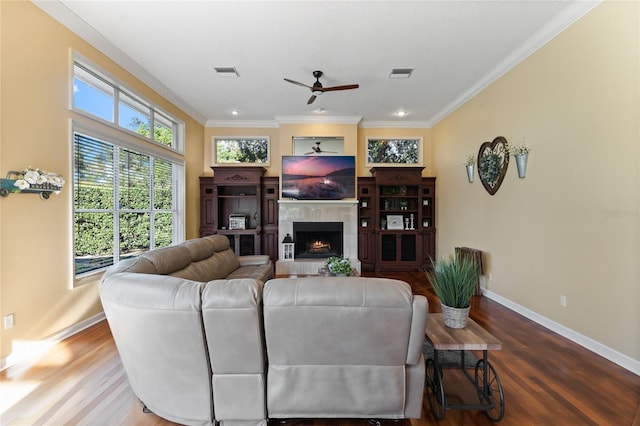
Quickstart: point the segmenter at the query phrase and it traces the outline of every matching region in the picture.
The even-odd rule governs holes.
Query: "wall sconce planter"
[[[473,183],[474,181],[474,165],[467,165],[466,168],[468,181],[469,183]]]
[[[520,178],[525,178],[526,176],[526,170],[527,166],[528,154],[523,154],[519,155],[515,155],[517,170],[519,179]]]
[[[6,178],[0,180],[0,197],[6,197],[11,193],[30,193],[39,194],[40,198],[44,200],[49,199],[51,192],[58,194],[66,182],[61,176],[54,173],[42,171],[38,169],[27,168],[23,171],[9,171]]]
[[[472,183],[474,182],[474,178],[475,160],[476,162],[475,156],[471,155],[468,155],[464,164],[467,172],[468,183]]]
[[[479,176],[484,188],[491,196],[496,193],[505,177],[509,161],[509,149],[507,139],[501,136],[497,136],[492,142],[484,142],[481,146],[478,155],[477,163]]]
[[[518,145],[514,145],[509,148],[510,154],[514,156],[516,160],[516,164],[519,178],[525,178],[527,165],[528,155],[531,150],[525,143]]]

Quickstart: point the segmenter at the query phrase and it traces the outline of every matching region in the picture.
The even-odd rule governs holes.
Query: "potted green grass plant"
[[[475,262],[471,259],[457,254],[446,260],[434,261],[432,270],[425,271],[426,275],[434,290],[441,302],[445,326],[452,328],[463,328],[466,326],[470,308],[470,301],[475,290],[478,277],[478,272]]]

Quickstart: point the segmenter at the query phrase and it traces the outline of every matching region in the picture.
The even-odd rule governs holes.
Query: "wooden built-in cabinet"
[[[268,254],[275,261],[277,257],[277,233],[278,219],[277,214],[278,178],[264,177],[265,168],[245,167],[216,167],[213,177],[200,177],[200,236],[215,234],[221,234],[227,237],[233,250],[239,255]]]
[[[431,266],[431,260],[435,255],[435,178],[425,178],[421,177],[422,167],[377,167],[371,169],[372,177],[362,177],[358,179],[359,217],[359,256],[363,270],[390,271],[419,270]]]
[[[278,212],[279,186],[279,177],[262,177],[262,254],[268,254],[274,263],[278,258],[279,253],[278,228],[278,223],[279,219]]]

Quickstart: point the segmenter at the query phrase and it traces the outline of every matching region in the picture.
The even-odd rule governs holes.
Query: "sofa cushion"
[[[227,277],[229,279],[240,279],[249,278],[254,279],[260,281],[264,283],[271,279],[273,274],[273,266],[271,262],[267,264],[241,266],[237,269],[230,273]]]
[[[123,365],[134,393],[151,411],[164,418],[183,424],[213,424],[213,405],[211,399],[210,369],[206,344],[203,336],[200,295],[204,284],[165,276],[136,273],[117,273],[103,277],[99,286],[101,300]]]
[[[301,417],[346,417],[401,418],[406,416],[405,408],[408,404],[413,415],[422,398],[421,386],[416,388],[415,383],[424,381],[424,374],[420,377],[420,371],[408,378],[406,363],[413,317],[414,299],[409,285],[401,281],[381,278],[323,277],[308,277],[299,279],[273,279],[265,284],[263,295],[263,314],[268,363],[267,386],[267,404],[269,416],[276,418]]]
[[[413,298],[410,286],[402,281],[378,278],[360,278],[348,277],[340,278],[308,277],[297,279],[274,279],[266,283],[263,296],[265,329],[270,364],[297,365],[309,364],[326,365],[348,363],[354,365],[392,365],[405,366],[412,320]]]

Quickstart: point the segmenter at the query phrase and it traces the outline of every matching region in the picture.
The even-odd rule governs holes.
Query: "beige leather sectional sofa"
[[[271,279],[273,266],[267,256],[237,257],[224,236],[211,236],[188,241],[178,246],[151,251],[113,266],[105,274],[100,285],[100,295],[111,330],[133,391],[149,410],[173,422],[192,425],[266,425],[269,418],[420,418],[424,379],[423,340],[428,305],[425,297],[412,295],[410,285],[400,281],[380,278],[327,278]]]

